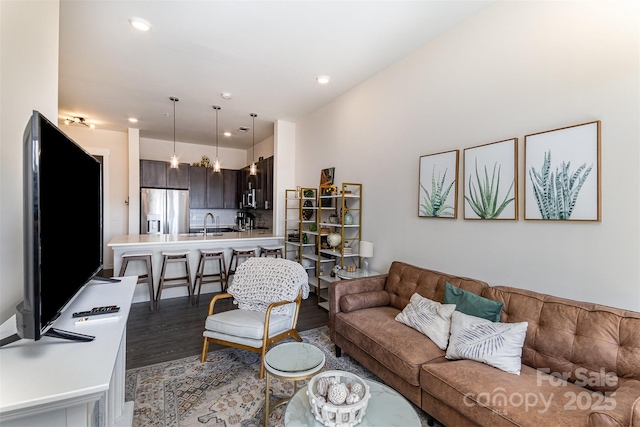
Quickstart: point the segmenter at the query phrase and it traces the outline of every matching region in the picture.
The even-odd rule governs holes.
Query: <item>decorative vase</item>
[[[344,213],[344,225],[352,225],[354,220],[353,221],[353,217],[348,210]]]
[[[332,232],[328,234],[327,238],[327,242],[331,248],[335,251],[337,246],[339,246],[342,240],[342,236],[338,233],[334,232]]]

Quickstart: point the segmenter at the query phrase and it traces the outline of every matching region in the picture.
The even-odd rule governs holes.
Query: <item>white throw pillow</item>
[[[417,330],[431,339],[440,349],[445,350],[448,342],[451,322],[451,317],[455,310],[456,304],[442,304],[423,297],[416,293],[414,293],[404,310],[395,317],[395,320],[400,322]]]
[[[512,323],[504,323],[494,322],[455,311],[452,317],[450,342],[446,354],[446,358],[451,360],[468,359],[481,362],[513,374],[520,375],[522,347],[525,340],[528,322]]]

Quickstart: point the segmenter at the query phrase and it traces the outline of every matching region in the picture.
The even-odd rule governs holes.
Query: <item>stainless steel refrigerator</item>
[[[140,228],[141,234],[176,234],[189,232],[189,190],[154,189],[146,188],[141,188],[141,202],[140,207],[141,211]]]

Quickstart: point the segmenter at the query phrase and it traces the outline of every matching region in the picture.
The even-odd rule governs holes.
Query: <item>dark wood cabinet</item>
[[[213,172],[213,168],[207,168],[207,208],[212,209],[220,209],[224,208],[224,198],[223,193],[224,189],[223,182],[222,172],[218,173]]]
[[[152,160],[140,160],[140,186],[146,188],[159,188],[182,189],[189,189],[190,173],[190,165],[183,163],[179,164],[175,169],[171,168],[169,162]]]
[[[168,164],[167,162],[151,160],[140,160],[140,183],[141,187],[150,188],[167,188],[167,174]]]
[[[167,167],[167,188],[174,189],[189,189],[190,179],[190,165],[185,163],[180,163],[177,168],[171,168],[169,164]]]
[[[239,171],[235,170],[224,169],[219,173],[215,173],[212,168],[208,168],[196,166],[190,166],[190,208],[195,209],[238,209],[237,191]]]
[[[222,169],[223,181],[223,185],[224,189],[223,194],[223,208],[228,209],[239,209],[238,194],[237,188],[238,186],[238,182],[239,170]]]
[[[254,177],[250,175],[250,165],[238,171],[238,200],[241,201],[243,193],[249,189],[249,183],[251,183],[251,188],[256,190],[256,208],[260,210],[269,210],[273,209],[273,187],[274,159],[273,156],[256,163],[257,173]]]
[[[190,166],[190,182],[189,186],[190,208],[195,209],[203,209],[207,208],[207,175],[208,169],[203,167],[195,166]]]

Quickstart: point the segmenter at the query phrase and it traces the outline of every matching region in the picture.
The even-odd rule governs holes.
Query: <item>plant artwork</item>
[[[464,219],[518,219],[518,200],[517,196],[518,180],[517,168],[518,158],[518,137],[506,140],[464,149]]]
[[[525,170],[526,174],[525,219],[600,221],[600,121],[588,123],[525,136]]]
[[[508,140],[482,145],[464,150],[464,201],[464,219],[502,219],[513,220],[517,219],[517,137]]]
[[[560,168],[556,167],[555,172],[550,172],[551,164],[551,151],[544,154],[544,162],[540,171],[536,171],[535,167],[531,167],[529,173],[533,186],[534,193],[538,208],[543,219],[553,219],[566,220],[570,218],[578,198],[579,192],[590,173],[593,168],[593,163],[586,169],[586,163],[581,164],[574,173],[569,173],[570,163],[562,162]]]
[[[453,151],[423,156],[420,159],[419,186],[419,204],[418,217],[457,218],[457,187],[456,183],[458,172],[458,150]]]

